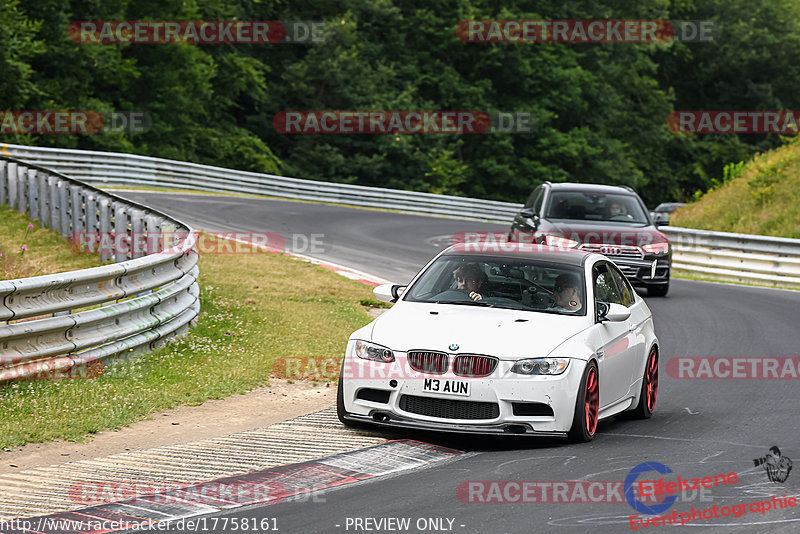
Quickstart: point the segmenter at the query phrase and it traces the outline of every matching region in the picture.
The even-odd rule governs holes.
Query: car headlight
[[[569,359],[551,358],[538,358],[534,359],[528,359],[518,360],[511,369],[512,372],[527,375],[555,375],[562,374],[567,368],[569,363]]]
[[[359,340],[356,340],[354,349],[356,356],[363,359],[388,363],[395,361],[394,353],[388,348],[375,344]]]
[[[660,243],[644,244],[642,247],[645,252],[653,254],[663,254],[668,252],[669,248],[669,242],[658,242]]]

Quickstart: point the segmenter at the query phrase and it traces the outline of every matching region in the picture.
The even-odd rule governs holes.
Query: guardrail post
[[[114,208],[114,243],[119,246],[114,249],[114,262],[119,263],[127,260],[130,249],[130,241],[128,233],[128,212],[125,206],[120,203],[115,203]],[[124,240],[121,236],[125,234]],[[127,250],[119,250],[125,248]]]
[[[99,250],[101,263],[107,261],[112,258],[111,250],[104,244],[108,242],[108,237],[111,231],[111,209],[110,211],[111,201],[107,198],[101,198],[99,204],[99,223],[100,241],[101,245]]]
[[[7,205],[12,208],[16,207],[17,197],[17,163],[13,162],[9,162],[7,168],[7,175],[8,195],[6,201]]]
[[[50,229],[54,231],[59,231],[60,227],[59,194],[58,183],[60,179],[56,176],[48,176],[48,187],[50,192],[49,196],[50,204]]]
[[[37,183],[39,203],[38,209],[39,215],[40,226],[45,227],[49,227],[50,215],[49,204],[50,192],[48,184],[48,175],[42,171],[37,174]]]
[[[7,178],[7,170],[8,162],[4,160],[0,161],[0,204],[5,204],[7,200],[8,193]]]
[[[57,184],[59,199],[58,210],[60,223],[58,227],[61,233],[62,237],[66,238],[70,237],[71,231],[69,201],[69,183],[59,179]]]
[[[27,167],[21,166],[17,166],[17,208],[18,212],[23,214],[26,213],[27,203]]]
[[[83,187],[76,185],[70,186],[71,194],[71,234],[74,242],[78,244],[80,237],[80,233],[84,231],[84,224],[85,218],[83,212]]]
[[[95,243],[97,235],[97,225],[98,221],[97,216],[97,208],[95,196],[92,192],[86,195],[85,206],[85,213],[84,230],[86,234],[85,238],[83,242]],[[97,251],[92,244],[90,252],[95,253]]]
[[[162,245],[163,241],[163,236],[160,234],[162,218],[154,215],[145,215],[145,232],[147,233],[149,246],[153,249],[149,253],[154,253],[161,252],[163,249]]]
[[[145,211],[140,209],[133,209],[130,211],[131,215],[132,239],[132,258],[135,259],[146,255],[149,253],[147,249],[147,243],[144,237],[144,225]]]
[[[27,174],[28,198],[28,212],[31,219],[39,221],[40,217],[39,206],[39,190],[38,186],[39,182],[37,176],[37,169],[29,169]]]

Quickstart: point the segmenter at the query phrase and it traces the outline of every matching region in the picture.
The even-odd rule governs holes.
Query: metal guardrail
[[[339,203],[356,206],[372,207],[505,223],[509,222],[523,206],[518,204],[410,191],[308,180],[235,170],[151,157],[117,153],[57,149],[5,144],[0,146],[5,154],[54,169],[97,186],[154,186],[209,191],[256,194],[294,199]]]
[[[357,206],[399,209],[405,211],[509,223],[523,205],[518,204],[406,191],[323,182],[247,172],[156,158],[126,154],[44,148],[15,145],[0,145],[3,153],[57,169],[91,183],[107,186],[154,186],[213,191],[250,193],[294,199],[333,202]],[[724,281],[800,287],[800,240],[713,232],[671,227],[660,227],[673,240],[673,266],[684,271]]]
[[[754,235],[717,232],[676,227],[659,227],[661,231],[668,235],[672,243],[673,251],[673,268],[721,281],[788,287],[800,289],[800,239],[793,239]]]
[[[101,261],[112,260],[118,263],[83,270],[0,282],[0,361],[0,381],[62,373],[116,356],[147,352],[159,346],[169,337],[184,334],[199,312],[196,236],[189,227],[160,212],[100,190],[50,169],[0,155],[0,202],[16,209],[66,238],[82,234],[113,235],[133,242],[136,235],[156,235],[164,239],[150,241],[155,250],[132,246],[124,252],[117,248],[113,254],[101,252]]]

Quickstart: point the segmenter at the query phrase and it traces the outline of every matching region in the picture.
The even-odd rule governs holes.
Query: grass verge
[[[766,235],[779,237],[800,238],[800,138],[780,147],[756,156],[745,164],[731,166],[732,171],[726,174],[728,179],[718,188],[702,196],[700,200],[678,210],[671,216],[670,225],[716,231]]]
[[[238,255],[201,255],[200,264],[201,312],[198,323],[187,336],[137,360],[107,367],[99,377],[91,379],[35,380],[10,383],[0,387],[0,448],[58,439],[80,441],[98,431],[118,428],[146,418],[151,414],[183,404],[197,405],[209,399],[219,399],[268,384],[273,364],[283,358],[341,358],[350,332],[371,321],[360,301],[370,301],[371,288],[315,265],[278,254],[255,253]]]
[[[30,221],[27,216],[0,204],[0,276],[0,280],[5,280],[50,274],[99,266],[98,256],[73,253],[66,245],[60,235],[45,228],[40,227],[38,223]]]

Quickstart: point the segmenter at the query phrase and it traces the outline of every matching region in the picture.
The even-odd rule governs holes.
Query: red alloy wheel
[[[593,436],[596,430],[598,421],[599,401],[599,395],[598,376],[596,368],[591,367],[588,372],[586,379],[585,402],[585,408],[586,428],[588,435]]]
[[[658,386],[658,362],[657,353],[654,348],[650,353],[648,360],[646,371],[646,381],[647,407],[650,412],[653,412],[656,403]]]

